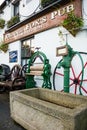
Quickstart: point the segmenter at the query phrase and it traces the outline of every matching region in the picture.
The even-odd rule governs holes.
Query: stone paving
[[[9,93],[0,93],[0,130],[26,130],[11,119],[13,118],[11,118],[10,115],[9,101]]]

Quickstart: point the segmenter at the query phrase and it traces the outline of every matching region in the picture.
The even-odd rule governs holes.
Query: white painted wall
[[[0,0],[0,6],[4,1],[6,0]]]
[[[5,21],[5,25],[4,29],[0,29],[0,41],[3,40],[3,35],[5,31],[7,28],[7,22],[11,17],[11,5],[6,6],[3,10],[3,12],[4,13],[0,14],[0,18],[4,19]]]
[[[18,64],[20,65],[21,61],[21,60],[20,56],[21,58],[20,54],[21,56],[21,47],[20,49],[21,45],[20,47],[20,41],[16,41],[18,42],[15,42],[11,44],[9,44],[9,48],[7,52],[8,53],[5,53],[1,51],[0,52],[0,64],[6,64],[10,66],[11,69],[15,64]],[[10,63],[9,60],[9,52],[14,51],[16,51],[17,49],[18,55],[18,61],[15,63],[16,62]]]
[[[82,10],[84,22],[86,27],[87,27],[87,0],[83,0],[82,3]]]
[[[19,64],[20,66],[21,62],[21,46],[20,41],[16,41],[18,42],[15,42],[11,44],[9,44],[9,52],[12,51],[16,51],[17,49],[18,55],[18,61],[16,63],[14,62],[15,63],[10,63],[10,66],[11,68],[16,64]]]
[[[39,7],[38,7],[40,3],[40,0],[35,1],[37,0],[30,0],[30,1],[27,5],[26,0],[22,0],[21,2],[20,0],[20,16],[21,20],[28,18],[29,16],[38,11],[39,11]]]

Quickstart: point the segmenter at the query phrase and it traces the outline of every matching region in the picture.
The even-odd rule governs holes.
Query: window
[[[32,42],[33,38],[32,38],[22,41],[21,48],[21,64],[22,66],[28,63],[28,60],[34,52],[34,47]]]
[[[17,3],[14,3],[13,7],[14,5],[14,16],[19,15],[19,1],[15,2]]]

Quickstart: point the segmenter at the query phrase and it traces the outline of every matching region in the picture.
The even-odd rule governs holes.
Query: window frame
[[[19,6],[20,2],[18,1],[14,3],[13,4],[13,16],[17,16],[18,15],[19,17]]]
[[[32,48],[31,50],[32,46],[32,40],[34,40],[34,36],[27,38],[22,40],[21,42],[21,63],[22,66],[28,63],[28,59],[30,58],[33,53],[32,52]],[[22,50],[22,49],[29,49],[27,48],[26,47],[25,45],[25,48],[23,48],[23,43],[29,40],[30,41],[30,45],[29,43],[30,49],[29,47],[30,50],[25,51],[27,50]],[[31,51],[29,53],[29,55],[22,54],[23,52],[22,51],[24,51],[24,53],[27,53],[27,51]],[[22,55],[23,55],[23,56],[22,57]]]

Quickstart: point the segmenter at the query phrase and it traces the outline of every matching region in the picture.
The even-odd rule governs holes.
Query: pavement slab
[[[9,92],[5,92],[7,93],[0,93],[0,130],[25,130],[25,129],[14,121],[10,116],[10,112],[9,99]]]

